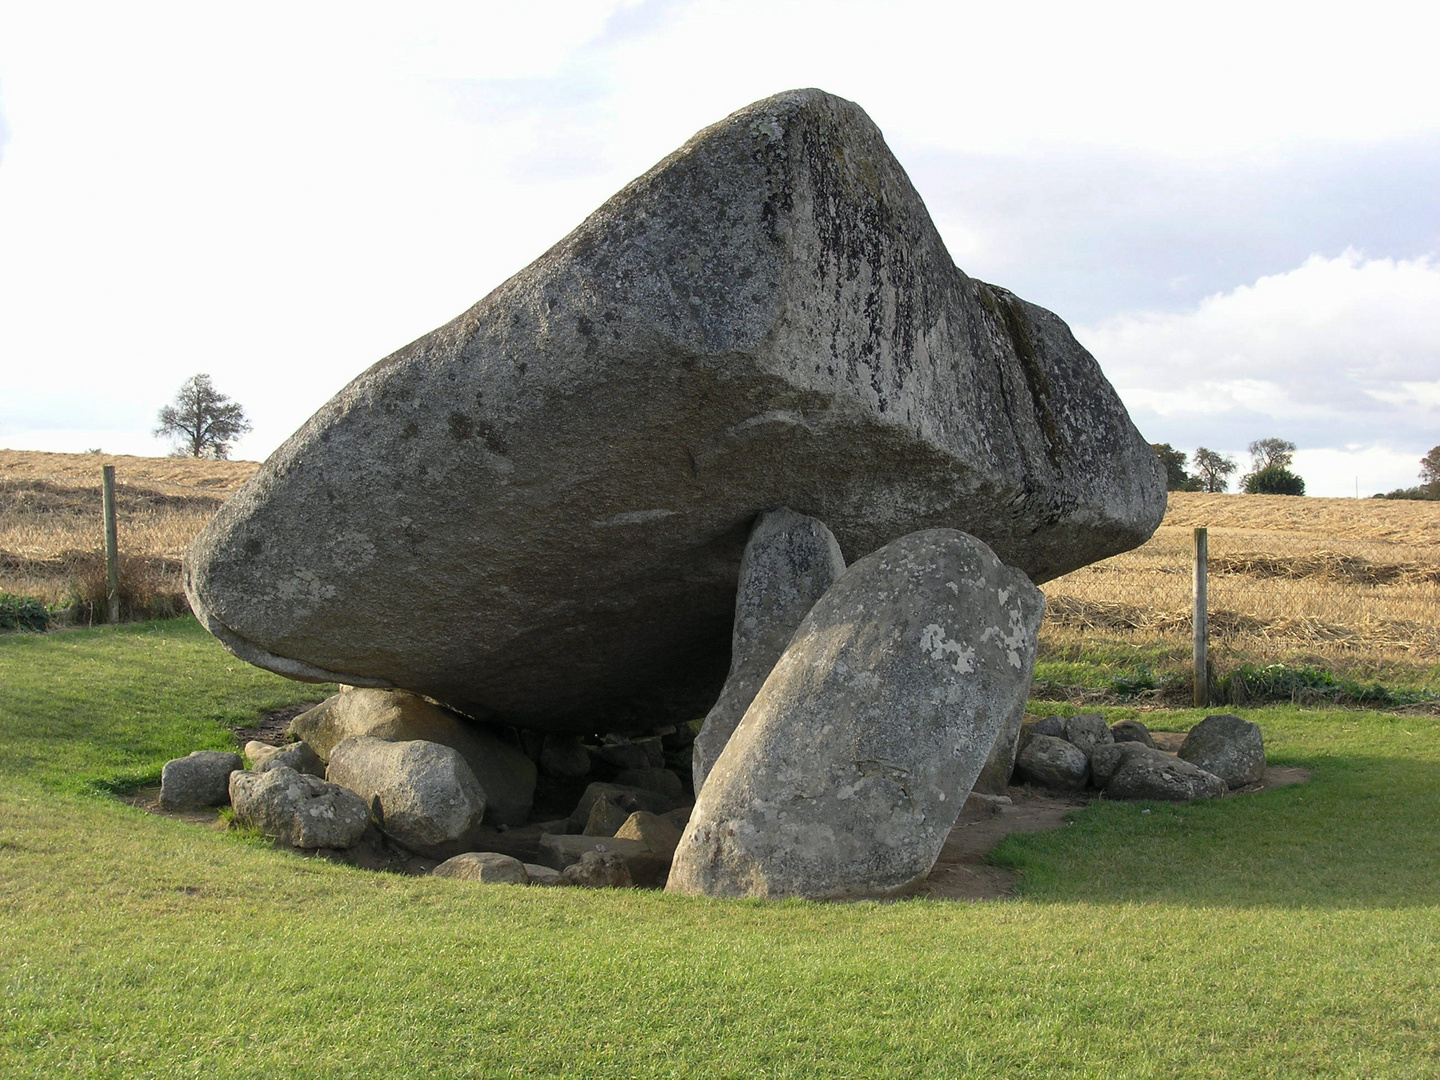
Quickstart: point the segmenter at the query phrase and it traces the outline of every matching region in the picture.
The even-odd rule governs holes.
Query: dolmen
[[[292,678],[414,694],[489,732],[509,730],[559,770],[585,765],[573,739],[661,730],[707,716],[687,767],[699,800],[674,857],[670,888],[717,895],[872,895],[904,890],[921,877],[972,784],[1003,783],[1017,740],[1043,604],[1035,585],[1146,541],[1165,512],[1164,471],[1092,358],[1056,315],[960,271],[880,131],[857,105],[816,89],[766,98],[707,128],[617,194],[564,239],[461,316],[365,370],[287,441],[208,524],[186,556],[185,587],[196,616],[237,657]],[[581,878],[616,877],[599,851]]]

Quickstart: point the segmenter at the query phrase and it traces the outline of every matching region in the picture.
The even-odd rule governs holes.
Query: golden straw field
[[[1050,649],[1100,641],[1115,644],[1169,643],[1179,656],[1189,649],[1193,528],[1204,524],[1209,532],[1212,652],[1252,660],[1301,660],[1360,669],[1440,661],[1440,503],[1175,492],[1160,530],[1145,546],[1046,584],[1049,611],[1042,639]],[[73,620],[87,621],[103,593],[101,465],[116,465],[120,544],[129,609],[137,615],[183,610],[179,567],[183,552],[211,514],[258,466],[252,462],[0,450],[0,591],[38,597],[50,605],[68,605]]]

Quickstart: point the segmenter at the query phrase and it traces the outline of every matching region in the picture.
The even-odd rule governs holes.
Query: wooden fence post
[[[1194,704],[1197,708],[1209,706],[1208,665],[1207,656],[1208,634],[1208,535],[1206,527],[1196,527],[1194,532],[1193,601],[1192,627],[1193,631]]]
[[[119,587],[117,522],[115,500],[115,469],[113,465],[104,465],[102,469],[102,494],[105,534],[105,550],[107,585],[107,621],[112,624],[119,623]]]

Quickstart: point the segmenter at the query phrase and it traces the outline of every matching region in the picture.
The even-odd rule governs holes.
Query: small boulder
[[[785,508],[761,513],[753,525],[741,560],[731,638],[731,663],[727,679],[693,746],[692,777],[697,794],[732,734],[809,611],[846,568],[836,537],[822,521]]]
[[[589,836],[612,837],[633,812],[623,807],[613,797],[605,796],[596,800],[592,806],[590,814],[581,835]]]
[[[1065,720],[1065,739],[1078,748],[1088,760],[1096,747],[1113,742],[1113,737],[1102,715],[1097,713],[1072,716]]]
[[[229,801],[229,779],[232,772],[243,769],[243,763],[239,755],[231,752],[209,751],[196,751],[185,757],[169,761],[163,767],[159,802],[162,807],[169,810],[196,810],[222,805]]]
[[[591,837],[563,834],[548,834],[541,837],[537,854],[537,862],[562,871],[581,860],[587,852],[618,857],[625,863],[633,883],[641,887],[652,888],[663,885],[668,863],[639,841],[606,837]]]
[[[1157,750],[1133,744],[1125,744],[1136,748],[1128,753],[1104,789],[1107,798],[1181,801],[1222,796],[1227,791],[1225,782],[1218,777],[1186,761]]]
[[[671,861],[683,831],[683,825],[678,825],[664,817],[645,811],[637,811],[629,816],[614,834],[616,839],[637,840],[666,862]]]
[[[617,855],[587,850],[578,862],[566,867],[562,875],[565,881],[572,885],[589,888],[633,888],[635,884],[628,865],[624,859]]]
[[[275,752],[253,766],[254,770],[263,772],[276,767],[288,767],[300,772],[324,778],[326,770],[325,764],[308,744],[302,741],[277,748]]]
[[[643,742],[612,736],[594,750],[594,755],[607,764],[621,770],[644,769],[663,764],[663,749],[658,740],[654,740],[654,747],[660,751],[657,763],[657,757],[652,750],[648,740]]]
[[[1192,728],[1179,748],[1178,757],[1220,777],[1231,789],[1257,782],[1264,777],[1265,759],[1263,739],[1259,725],[1230,714],[1217,714],[1205,718]]]
[[[671,800],[672,804],[682,801],[685,795],[684,785],[679,776],[674,772],[667,769],[654,768],[624,770],[615,776],[615,784],[645,789],[658,793]]]
[[[648,810],[655,813],[663,813],[676,807],[677,800],[653,791],[631,786],[595,782],[588,785],[569,821],[570,830],[580,832],[588,822],[593,805],[599,798],[608,796],[628,812],[639,810]]]
[[[1061,790],[1079,790],[1085,786],[1088,772],[1088,762],[1083,752],[1065,739],[1048,735],[1033,735],[1017,759],[1017,774],[1024,780],[1044,787]]]
[[[259,767],[284,748],[255,740],[250,740],[244,745],[243,755],[248,767],[253,771],[258,771]]]
[[[589,752],[577,736],[548,734],[544,736],[539,758],[539,769],[544,775],[562,778],[579,778],[588,775],[591,769],[591,758]]]
[[[369,811],[364,799],[349,789],[285,767],[278,767],[265,772],[235,771],[229,776],[229,795],[237,822],[301,849],[346,849],[359,842],[369,823]]]
[[[1064,739],[1064,721],[1062,717],[1052,715],[1044,717],[1023,716],[1017,741],[1016,752],[1017,759],[1034,735],[1045,735]]]
[[[1120,768],[1133,752],[1154,749],[1136,741],[1120,741],[1096,747],[1090,759],[1090,780],[1094,787],[1103,790]]]
[[[488,884],[529,884],[529,877],[525,865],[518,859],[497,852],[467,852],[455,856],[436,866],[432,872],[434,876],[476,881]]]
[[[553,887],[570,885],[561,872],[549,867],[534,863],[523,863],[530,885]]]
[[[1152,748],[1156,746],[1155,742],[1146,726],[1138,720],[1126,719],[1111,725],[1110,730],[1113,741],[1117,743],[1126,742],[1136,742]]]
[[[422,740],[395,742],[364,736],[341,741],[332,751],[326,778],[354,791],[364,799],[376,824],[395,841],[416,853],[443,857],[474,849],[481,835],[487,795],[460,754],[450,747]]]
[[[471,722],[415,694],[399,690],[356,688],[332,697],[292,720],[290,733],[311,746],[322,760],[328,761],[334,747],[349,737],[368,736],[392,742],[427,741],[458,751],[486,793],[486,820],[489,825],[521,825],[528,819],[533,801],[537,774],[535,764],[519,749]]]

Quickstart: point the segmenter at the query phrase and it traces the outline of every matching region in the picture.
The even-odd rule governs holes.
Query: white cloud
[[[1282,437],[1297,442],[1305,453],[1296,459],[1315,471],[1309,490],[1319,495],[1341,485],[1348,491],[1361,471],[1361,490],[1413,485],[1416,459],[1440,438],[1440,262],[1427,258],[1411,260],[1366,259],[1352,249],[1332,259],[1316,255],[1297,268],[1206,299],[1190,313],[1131,313],[1076,332],[1099,360],[1149,438],[1181,446],[1242,447],[1258,437]]]

